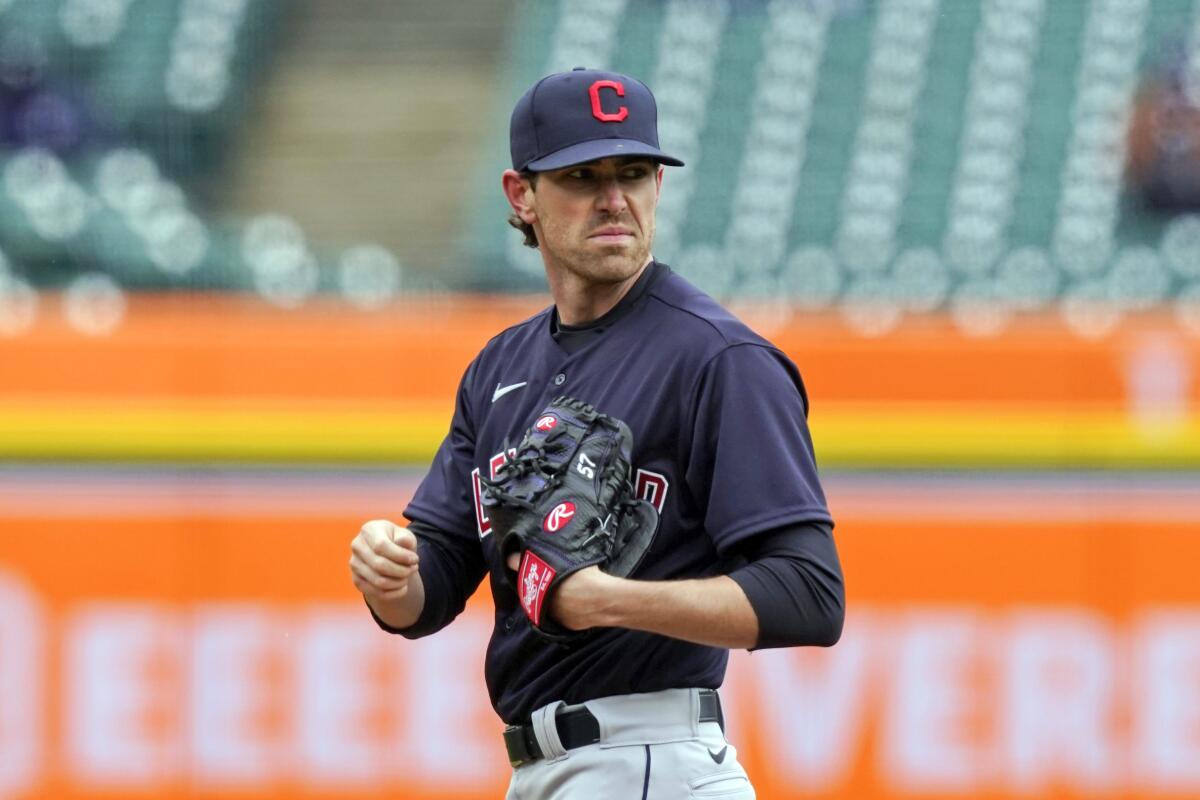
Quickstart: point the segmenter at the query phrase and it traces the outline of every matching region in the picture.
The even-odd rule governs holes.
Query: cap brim
[[[532,171],[549,171],[610,157],[645,157],[666,165],[675,166],[684,166],[684,162],[644,142],[629,139],[606,138],[582,142],[552,153],[528,163],[524,169]]]

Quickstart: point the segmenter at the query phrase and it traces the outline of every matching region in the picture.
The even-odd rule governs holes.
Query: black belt
[[[560,709],[556,714],[555,723],[560,740],[564,749],[568,750],[600,742],[600,729],[598,720],[586,707],[581,706],[570,710]],[[511,766],[515,768],[544,757],[531,724],[507,726],[503,735]],[[724,728],[722,712],[718,692],[712,689],[701,689],[699,693],[699,709],[698,722],[718,722]]]

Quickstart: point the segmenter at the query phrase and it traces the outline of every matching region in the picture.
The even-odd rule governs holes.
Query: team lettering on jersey
[[[651,503],[661,515],[669,488],[669,482],[666,476],[660,473],[637,468],[634,483],[635,496]],[[492,527],[482,504],[482,491],[480,477],[480,468],[475,468],[471,474],[477,530],[481,540],[491,533]],[[498,468],[507,461],[508,457],[515,456],[516,452],[514,447],[506,452],[501,452],[489,458],[489,479],[495,479]],[[571,516],[566,514],[566,519],[561,520],[564,524]],[[556,525],[560,520],[555,519]]]

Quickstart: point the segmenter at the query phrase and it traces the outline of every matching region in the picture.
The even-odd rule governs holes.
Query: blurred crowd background
[[[486,590],[438,637],[403,644],[375,629],[347,577],[348,542],[365,519],[399,517],[448,425],[461,372],[489,337],[548,303],[539,257],[508,227],[501,189],[511,104],[540,75],[577,66],[611,68],[644,78],[658,97],[662,146],[688,163],[666,172],[654,254],[728,305],[797,361],[812,399],[810,422],[849,586],[846,634],[834,649],[735,653],[724,692],[732,736],[763,798],[1179,798],[1200,796],[1200,114],[1200,0],[0,0],[0,799],[389,797],[458,800],[501,796],[508,770],[481,676],[492,612]]]

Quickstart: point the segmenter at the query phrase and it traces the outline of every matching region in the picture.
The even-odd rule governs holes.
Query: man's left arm
[[[551,599],[551,614],[564,626],[574,630],[582,630],[593,627],[620,627],[646,631],[714,647],[749,649],[757,642],[759,625],[757,616],[746,595],[737,583],[727,576],[674,581],[648,581],[613,577],[600,571],[598,567],[589,567],[567,578]]]
[[[674,581],[651,581],[615,578],[594,567],[576,573],[561,584],[551,601],[551,613],[567,628],[618,627],[642,630],[711,646],[746,649],[807,645],[830,646],[841,636],[845,604],[842,573],[828,523],[806,523],[763,533],[750,539],[742,549],[749,563],[726,576]]]
[[[684,429],[691,432],[691,455],[683,477],[704,505],[704,524],[721,559],[739,555],[748,563],[725,576],[675,581],[618,580],[593,567],[566,578],[550,600],[550,611],[562,624],[575,629],[606,626],[643,630],[707,645],[746,649],[803,645],[831,646],[841,635],[845,605],[842,573],[832,535],[832,524],[818,476],[807,420],[808,402],[796,365],[774,347],[748,342],[727,347],[709,361],[692,394],[695,411]],[[754,469],[754,480],[745,480],[748,464]]]

